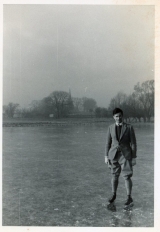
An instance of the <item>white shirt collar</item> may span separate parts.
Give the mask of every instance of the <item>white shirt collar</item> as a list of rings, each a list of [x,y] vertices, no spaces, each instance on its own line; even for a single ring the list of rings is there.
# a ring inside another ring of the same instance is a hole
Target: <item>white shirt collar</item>
[[[122,126],[123,124],[123,122],[119,123],[116,123],[117,126]]]

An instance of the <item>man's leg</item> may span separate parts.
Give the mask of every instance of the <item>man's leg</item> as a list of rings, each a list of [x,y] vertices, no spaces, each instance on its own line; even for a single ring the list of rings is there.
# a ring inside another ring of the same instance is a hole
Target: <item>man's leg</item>
[[[132,188],[132,181],[130,177],[127,177],[125,180],[125,184],[127,195],[127,196],[131,196]]]
[[[111,181],[112,191],[112,195],[109,200],[109,203],[113,203],[116,198],[116,194],[118,186],[120,171],[121,173],[121,167],[119,163],[117,162],[118,158],[118,154],[117,154],[115,159],[111,161],[111,171],[112,177]]]
[[[125,183],[127,194],[127,199],[124,205],[127,207],[128,206],[133,206],[133,200],[131,196],[132,186],[132,181],[130,177],[129,176],[125,178]]]
[[[121,157],[121,161],[122,175],[125,181],[125,185],[127,194],[127,199],[125,203],[125,206],[133,205],[133,200],[131,196],[132,190],[132,182],[131,178],[133,173],[132,167],[131,160],[127,160],[123,157]]]
[[[112,195],[110,199],[109,200],[110,203],[113,203],[116,198],[116,194],[118,186],[119,178],[118,174],[117,176],[112,176],[111,182],[112,190]]]
[[[112,188],[112,193],[115,194],[116,194],[118,186],[119,178],[119,176],[117,175],[113,176],[112,176],[111,182]]]

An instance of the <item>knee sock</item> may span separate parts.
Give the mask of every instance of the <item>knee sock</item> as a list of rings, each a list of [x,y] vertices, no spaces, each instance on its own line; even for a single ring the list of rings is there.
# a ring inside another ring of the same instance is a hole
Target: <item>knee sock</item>
[[[111,180],[112,188],[112,192],[115,196],[116,195],[118,184],[118,179],[113,179]]]
[[[125,180],[125,185],[128,197],[131,197],[132,185],[132,180],[129,178]]]

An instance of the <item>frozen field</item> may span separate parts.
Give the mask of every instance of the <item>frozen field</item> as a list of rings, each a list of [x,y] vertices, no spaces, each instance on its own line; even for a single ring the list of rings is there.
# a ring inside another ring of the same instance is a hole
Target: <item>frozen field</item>
[[[114,212],[107,210],[107,200],[111,193],[110,174],[109,170],[104,162],[104,152],[107,126],[104,122],[95,124],[81,125],[30,127],[7,127],[3,128],[3,205],[3,220],[2,222],[4,226],[74,226],[78,227],[82,226],[103,227],[150,227],[154,226],[154,124],[133,124],[137,138],[138,153],[137,164],[134,168],[133,183],[133,190],[132,194],[134,201],[134,206],[132,211],[123,212],[123,204],[126,199],[126,195],[123,178],[121,176],[118,190],[116,204],[116,211]]]

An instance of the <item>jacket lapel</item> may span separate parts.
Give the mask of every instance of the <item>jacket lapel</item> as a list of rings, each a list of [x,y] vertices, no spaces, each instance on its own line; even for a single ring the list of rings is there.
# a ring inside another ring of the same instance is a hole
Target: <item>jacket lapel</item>
[[[118,140],[116,130],[116,124],[114,122],[113,127],[114,134],[116,135],[117,142]]]
[[[126,124],[124,123],[123,122],[122,127],[120,136],[120,140],[121,140],[124,133],[126,129]]]

